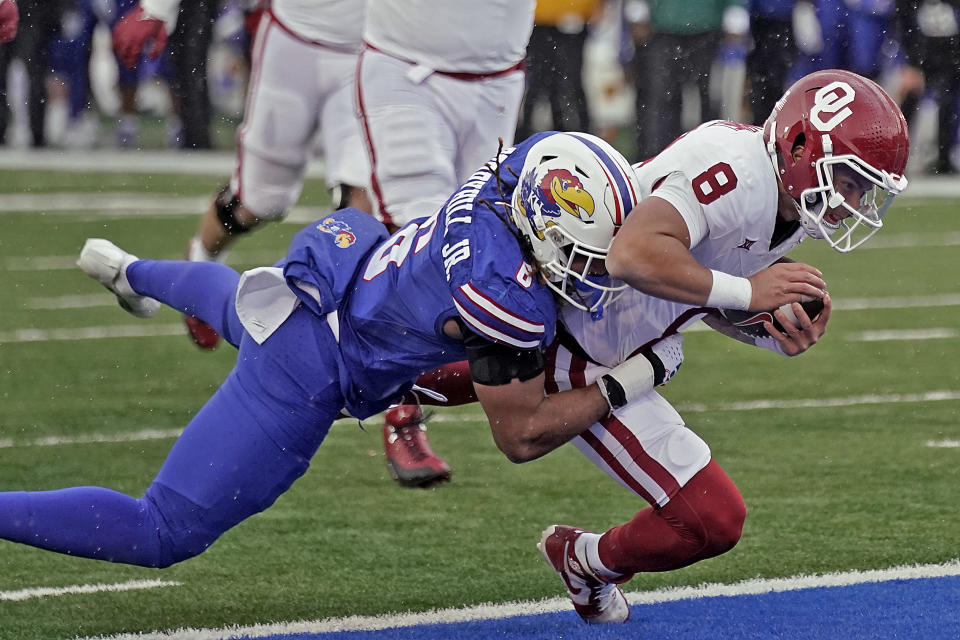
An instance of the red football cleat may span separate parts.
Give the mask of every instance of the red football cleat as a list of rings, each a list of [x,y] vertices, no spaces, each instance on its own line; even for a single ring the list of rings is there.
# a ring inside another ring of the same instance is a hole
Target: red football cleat
[[[450,479],[451,472],[448,464],[435,455],[427,439],[425,421],[419,406],[413,405],[400,405],[387,410],[383,431],[383,435],[387,466],[394,479],[403,486],[424,488]]]
[[[186,315],[184,317],[189,336],[192,340],[200,349],[211,350],[216,348],[220,340],[220,336],[214,328],[207,323],[195,317]]]
[[[578,538],[586,532],[584,530],[562,525],[553,525],[544,530],[538,547],[547,561],[558,574],[566,587],[575,609],[584,621],[591,624],[624,622],[629,618],[630,610],[623,593],[617,584],[603,579],[596,575],[582,560],[576,549]]]
[[[186,324],[189,337],[200,348],[206,350],[212,350],[216,348],[220,340],[220,336],[212,326],[200,319],[186,314],[184,320]],[[192,261],[209,261],[216,260],[216,257],[205,250],[199,236],[194,236],[188,243],[186,254],[186,259]]]

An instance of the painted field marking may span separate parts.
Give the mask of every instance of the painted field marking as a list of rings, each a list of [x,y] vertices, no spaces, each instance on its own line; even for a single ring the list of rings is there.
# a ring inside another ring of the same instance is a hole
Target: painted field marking
[[[69,150],[19,149],[6,148],[0,156],[0,168],[12,170],[35,170],[48,172],[87,173],[137,173],[183,175],[208,175],[220,178],[232,174],[236,161],[236,153],[231,151],[153,150],[139,150],[135,153],[125,153],[110,149]],[[325,164],[322,158],[311,158],[307,168],[307,176],[312,177],[324,177]],[[911,179],[911,191],[916,187],[916,182]]]
[[[852,341],[870,342],[887,341],[916,340],[947,339],[955,338],[958,334],[957,330],[950,328],[933,328],[927,329],[885,330],[870,330],[847,334],[846,339]]]
[[[189,628],[145,633],[98,636],[98,640],[219,640],[225,637],[256,637],[344,631],[367,631],[424,625],[489,620],[572,610],[569,599],[564,596],[537,601],[516,602],[373,616],[352,616],[340,618],[203,629]],[[630,605],[646,605],[693,599],[750,595],[903,580],[945,577],[960,575],[960,561],[954,560],[943,564],[915,565],[875,570],[840,572],[817,575],[801,575],[785,578],[751,579],[731,584],[713,583],[687,587],[677,587],[644,592],[625,592]]]
[[[160,588],[176,586],[181,586],[181,582],[155,580],[134,580],[122,583],[106,584],[88,584],[63,587],[37,587],[8,591],[0,591],[0,601],[21,601],[36,598],[54,597],[63,595],[88,594],[107,592],[119,592]]]
[[[933,448],[960,448],[960,440],[948,439],[942,440],[929,440],[925,442],[925,446]]]
[[[758,400],[716,404],[712,405],[698,404],[678,405],[677,410],[681,412],[696,413],[722,411],[744,411],[807,408],[827,408],[876,404],[923,403],[941,401],[960,400],[960,391],[941,390],[914,394],[896,394],[888,395],[872,394],[860,396],[787,400]],[[46,436],[30,440],[0,439],[0,449],[22,447],[56,446],[63,445],[144,441],[179,437],[182,428],[148,429],[124,433],[96,433],[78,436],[69,435],[59,436]],[[438,423],[484,422],[487,418],[481,411],[460,411],[455,414],[439,413],[431,417],[428,421]],[[935,441],[927,441],[926,446],[953,447],[957,441],[945,440],[940,444],[931,444]]]
[[[928,233],[910,233],[894,234],[889,236],[879,235],[859,248],[874,250],[878,249],[932,247],[946,247],[960,245],[960,232],[949,232],[943,233],[932,232]]]
[[[117,304],[117,300],[115,295],[108,293],[98,294],[48,296],[27,298],[23,304],[23,308],[34,310],[54,310],[105,307]]]
[[[172,428],[170,429],[145,429],[133,432],[108,434],[91,434],[76,436],[47,436],[31,440],[21,441],[10,439],[0,439],[0,449],[23,447],[37,447],[82,444],[132,442],[137,442],[173,438],[177,438],[182,432],[183,428]]]
[[[213,190],[209,196],[186,196],[146,195],[133,192],[61,192],[41,194],[4,193],[0,207],[0,215],[13,213],[40,212],[47,214],[66,214],[76,221],[127,218],[147,218],[175,216],[193,216],[200,217],[207,208],[213,195]],[[312,221],[331,212],[330,206],[313,206],[297,205],[292,207],[283,221],[291,223],[304,223]]]
[[[854,310],[893,309],[924,307],[936,307],[960,305],[960,295],[959,293],[925,296],[876,297],[866,298],[846,298],[835,300],[833,304],[833,310],[841,310],[845,311]]]
[[[890,404],[919,403],[960,400],[960,391],[948,390],[939,390],[919,393],[907,394],[868,394],[856,396],[789,400],[753,400],[709,405],[696,403],[676,406],[677,410],[681,412],[744,411],[771,409],[828,408],[876,404]]]
[[[185,327],[181,324],[165,324],[161,325],[145,323],[141,324],[51,329],[22,329],[4,332],[0,332],[0,343],[12,343],[35,342],[67,340],[83,340],[117,338],[146,337],[185,335]]]
[[[16,272],[56,271],[78,270],[76,262],[78,254],[70,255],[36,256],[7,258],[0,261],[0,270]],[[230,255],[232,259],[227,259],[227,264],[241,262],[245,264],[258,265],[272,264],[284,257],[286,248],[275,250],[245,251]],[[156,259],[177,260],[183,260],[183,254],[160,256],[150,256]],[[316,219],[311,217],[310,221]]]

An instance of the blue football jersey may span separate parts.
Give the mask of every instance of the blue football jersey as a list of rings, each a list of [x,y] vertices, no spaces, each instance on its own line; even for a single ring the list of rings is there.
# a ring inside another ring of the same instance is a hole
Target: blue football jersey
[[[451,319],[460,319],[466,328],[489,340],[523,349],[539,348],[553,341],[558,307],[550,290],[538,280],[525,259],[512,222],[508,222],[508,204],[530,146],[552,132],[535,135],[500,155],[499,186],[493,161],[472,175],[434,216],[413,220],[371,252],[340,312],[340,343],[343,359],[348,409],[356,417],[365,417],[382,410],[410,388],[419,374],[467,357],[462,343],[445,336],[442,326]]]

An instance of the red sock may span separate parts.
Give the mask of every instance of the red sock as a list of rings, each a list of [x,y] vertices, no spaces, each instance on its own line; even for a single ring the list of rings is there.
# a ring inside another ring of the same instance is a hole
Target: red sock
[[[417,381],[417,385],[437,392],[447,397],[448,402],[440,402],[420,393],[420,402],[425,405],[458,406],[477,401],[469,368],[469,363],[465,360],[444,365],[424,374]]]
[[[639,512],[631,521],[611,529],[602,536],[598,550],[601,562],[612,571],[627,575],[639,572],[662,571],[677,569],[707,558],[722,554],[732,548],[739,541],[746,512],[745,504],[735,485],[715,461],[711,460],[705,468],[700,471],[662,508],[649,507]]]

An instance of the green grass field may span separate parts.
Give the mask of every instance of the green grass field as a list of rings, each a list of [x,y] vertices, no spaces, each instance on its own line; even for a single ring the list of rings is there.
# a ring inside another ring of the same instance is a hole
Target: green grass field
[[[687,335],[687,361],[666,392],[746,496],[749,513],[742,541],[732,552],[680,571],[639,576],[626,586],[631,590],[920,563],[938,563],[958,557],[960,448],[926,446],[928,442],[960,441],[960,351],[957,271],[958,201],[912,200],[899,202],[873,244],[844,257],[810,241],[793,254],[823,269],[837,308],[827,336],[811,352],[790,361],[704,331]],[[497,451],[478,407],[439,411],[430,440],[454,468],[453,483],[431,491],[402,490],[390,480],[382,458],[379,421],[337,423],[321,448],[309,473],[271,509],[231,530],[203,555],[162,572],[78,559],[0,541],[0,594],[22,589],[158,579],[181,584],[147,590],[11,600],[0,595],[0,640],[28,640],[383,613],[558,596],[563,590],[534,547],[543,528],[556,521],[601,530],[630,518],[642,505],[568,446],[526,465],[512,465]],[[182,335],[129,338],[66,339],[82,328],[177,325],[179,316],[167,309],[151,320],[137,320],[118,309],[102,289],[69,264],[87,236],[107,237],[140,256],[178,258],[198,221],[196,216],[103,215],[82,211],[0,212],[0,490],[26,490],[97,484],[138,495],[146,488],[172,443],[172,438],[45,445],[41,438],[69,439],[181,428],[228,373],[235,353],[228,347],[202,354]],[[214,192],[216,178],[10,171],[0,173],[0,194],[107,193],[119,192],[202,197]],[[297,225],[275,225],[242,241],[230,263],[241,269],[279,258]],[[817,400],[804,408],[735,408],[736,402]],[[865,331],[938,330],[940,334],[892,334],[888,340],[863,341]],[[311,181],[304,196],[305,204],[324,205],[323,186]],[[831,402],[864,396],[874,394],[876,401]],[[874,307],[844,311],[843,302]],[[949,392],[942,400],[922,395],[937,391]]]

